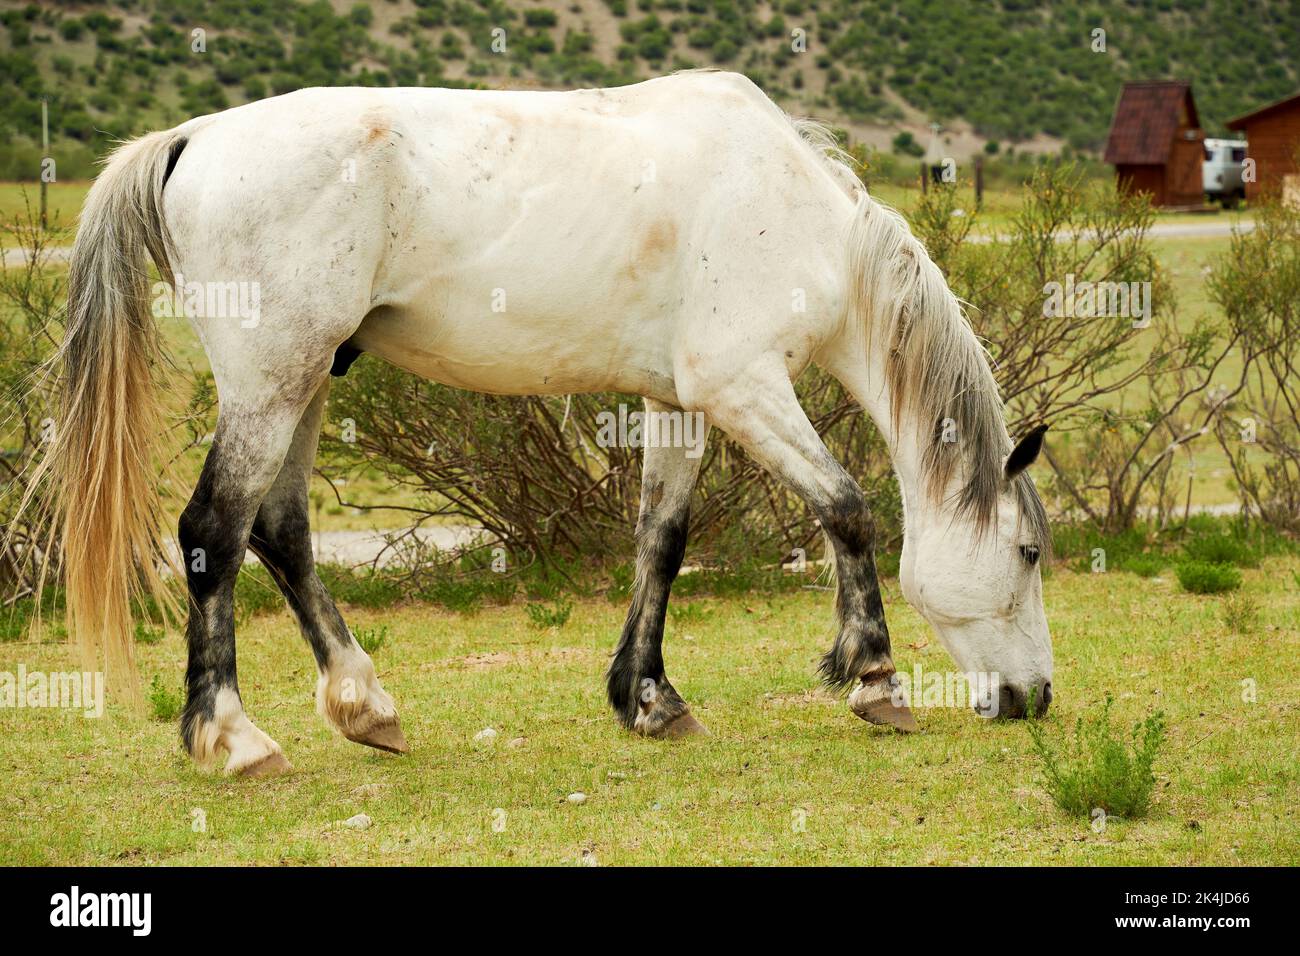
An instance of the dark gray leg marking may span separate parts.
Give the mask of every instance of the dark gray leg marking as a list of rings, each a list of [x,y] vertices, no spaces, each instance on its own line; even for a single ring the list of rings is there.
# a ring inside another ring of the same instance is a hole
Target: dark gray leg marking
[[[284,595],[316,660],[319,669],[325,669],[335,654],[352,646],[352,638],[334,602],[316,573],[310,535],[308,485],[315,456],[328,387],[323,387],[305,412],[295,432],[292,445],[276,481],[261,503],[252,530],[249,545],[266,567]]]
[[[328,391],[328,384],[322,385],[297,426],[284,464],[258,509],[249,542],[282,591],[315,658],[320,676],[317,691],[317,705],[323,716],[350,740],[390,752],[408,751],[391,697],[383,690],[369,658],[357,644],[315,569],[311,543],[308,502],[308,488]]]
[[[223,406],[215,437],[193,495],[179,519],[178,538],[185,564],[190,610],[187,631],[189,657],[186,675],[187,698],[181,721],[181,737],[188,751],[202,764],[208,763],[221,748],[230,753],[227,771],[256,774],[267,768],[282,769],[289,767],[277,745],[245,716],[237,680],[234,617],[234,587],[256,515],[282,468],[304,408],[288,403]]]
[[[189,602],[189,617],[187,625],[188,662],[186,674],[187,698],[180,727],[184,744],[191,753],[195,753],[195,733],[200,721],[214,720],[216,696],[225,687],[238,694],[234,629],[233,588],[245,551],[247,513],[253,509],[237,495],[221,494],[223,465],[222,446],[214,440],[192,498],[179,519],[178,538],[185,564]]]
[[[706,731],[690,714],[685,702],[666,677],[662,651],[665,619],[671,588],[682,564],[687,540],[691,494],[698,474],[707,428],[693,458],[684,447],[645,447],[640,507],[636,533],[637,553],[635,590],[623,630],[607,674],[607,694],[616,715],[625,726],[647,736],[675,736]],[[655,413],[670,411],[669,407],[647,399],[646,412]]]
[[[875,529],[865,497],[857,484],[833,457],[801,409],[793,387],[782,367],[767,381],[717,395],[709,415],[741,442],[752,456],[804,500],[818,518],[833,547],[837,563],[839,632],[831,650],[820,664],[821,675],[832,687],[841,688],[866,677],[869,683],[894,673],[889,640],[874,560]]]
[[[875,538],[874,522],[864,496],[856,484],[845,476],[832,499],[817,503],[816,512],[834,548],[838,583],[837,610],[840,628],[833,646],[820,662],[820,673],[829,687],[843,688],[864,677],[888,676],[892,672],[891,649],[874,558]]]
[[[607,675],[607,689],[610,702],[623,725],[651,736],[687,711],[687,705],[666,677],[662,652],[665,618],[670,591],[683,561],[688,530],[689,508],[689,504],[672,510],[652,510],[642,514],[637,527],[637,583],[621,637]]]

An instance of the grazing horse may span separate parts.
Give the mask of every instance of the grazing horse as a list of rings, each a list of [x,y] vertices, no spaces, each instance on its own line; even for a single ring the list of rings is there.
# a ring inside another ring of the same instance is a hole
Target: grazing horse
[[[178,527],[190,603],[183,744],[205,766],[225,751],[228,772],[256,775],[289,769],[280,747],[248,718],[237,682],[232,588],[250,547],[279,583],[318,664],[318,710],[349,740],[390,751],[407,750],[395,706],[316,573],[309,536],[307,489],[331,376],[364,351],[444,385],[497,394],[639,393],[650,411],[699,412],[807,502],[835,552],[839,629],[820,671],[866,721],[913,730],[914,717],[893,691],[897,682],[875,566],[873,520],[861,488],[830,454],[798,403],[792,382],[813,362],[837,378],[872,417],[891,449],[906,512],[901,587],[964,671],[997,675],[997,709],[1014,717],[1049,703],[1052,659],[1037,562],[1047,545],[1046,514],[1025,471],[1042,445],[1041,426],[1012,447],[989,363],[940,272],[898,215],[873,201],[816,125],[793,122],[744,76],[701,70],[608,90],[520,92],[425,89],[308,89],[239,107],[132,140],[118,148],[88,194],[71,263],[61,419],[48,461],[60,494],[69,628],[91,652],[131,663],[130,596],[164,553],[152,449],[163,413],[153,380],[163,355],[151,309],[146,253],[176,289],[210,361],[221,405],[212,447]],[[669,591],[683,559],[699,449],[646,447],[639,510],[635,594],[607,676],[609,702],[625,727],[658,738],[704,731],[666,676],[661,646]],[[255,310],[222,309],[213,291],[257,304]]]

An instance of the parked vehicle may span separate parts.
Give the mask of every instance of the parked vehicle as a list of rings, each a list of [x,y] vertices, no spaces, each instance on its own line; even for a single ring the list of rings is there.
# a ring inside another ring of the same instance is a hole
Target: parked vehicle
[[[1211,200],[1218,201],[1226,208],[1231,208],[1244,198],[1243,170],[1247,147],[1246,140],[1208,139],[1204,139],[1203,183],[1204,191]]]

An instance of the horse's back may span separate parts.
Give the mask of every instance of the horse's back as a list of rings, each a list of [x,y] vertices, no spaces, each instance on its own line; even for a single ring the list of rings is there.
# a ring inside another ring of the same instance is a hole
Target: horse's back
[[[811,263],[811,276],[787,275],[792,255],[815,256],[841,189],[771,101],[747,79],[733,74],[699,71],[614,89],[563,92],[345,88],[304,90],[230,110],[197,124],[169,188],[168,213],[197,269],[221,271],[209,244],[213,233],[232,235],[237,268],[256,271],[257,257],[273,256],[297,275],[320,275],[319,289],[346,303],[330,335],[369,312],[353,341],[430,378],[486,391],[563,392],[616,388],[674,398],[669,382],[685,324],[754,308],[739,298],[742,286],[787,303],[796,287],[830,295],[832,256]]]

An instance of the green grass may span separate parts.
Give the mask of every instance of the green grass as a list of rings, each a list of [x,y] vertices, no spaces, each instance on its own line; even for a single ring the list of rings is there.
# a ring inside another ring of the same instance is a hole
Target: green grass
[[[1100,833],[1053,805],[1024,723],[983,721],[964,709],[922,709],[920,734],[902,737],[870,727],[815,685],[815,661],[830,643],[831,595],[805,590],[682,601],[700,610],[670,617],[665,647],[670,677],[714,736],[675,744],[639,739],[620,729],[605,707],[602,675],[626,609],[605,600],[579,600],[563,629],[533,630],[522,601],[465,616],[419,605],[346,611],[354,630],[389,629],[376,667],[401,711],[412,754],[395,758],[352,745],[324,726],[311,704],[316,670],[291,618],[284,611],[253,617],[240,634],[240,688],[253,719],[280,742],[296,770],[267,782],[234,780],[196,770],[179,751],[175,724],[128,717],[112,706],[101,721],[64,711],[0,709],[0,864],[339,864],[456,863],[580,865],[586,853],[602,864],[1300,864],[1300,769],[1295,760],[1300,682],[1299,561],[1271,555],[1242,576],[1258,611],[1245,634],[1224,628],[1222,599],[1184,594],[1173,580],[1056,569],[1044,587],[1055,647],[1055,701],[1043,727],[1059,739],[1113,694],[1113,726],[1126,729],[1156,710],[1164,712],[1169,738],[1156,763],[1153,805],[1143,820],[1111,820]],[[890,581],[886,599],[898,667],[948,670],[951,661]],[[71,668],[76,657],[64,644],[0,643],[0,671]],[[184,668],[183,640],[171,633],[159,643],[138,647],[141,674],[178,687]],[[360,811],[375,820],[364,832],[337,825]],[[472,740],[486,726],[499,732],[491,746]],[[191,829],[195,807],[206,815],[206,832]],[[496,809],[506,811],[503,832],[492,829]],[[580,807],[565,800],[579,789],[589,797]]]
[[[48,221],[51,227],[74,227],[90,182],[54,182],[47,187],[47,209]],[[40,182],[19,183],[15,182],[0,182],[0,222],[8,223],[26,219],[26,209],[29,204],[34,216],[39,214]],[[70,231],[67,236],[67,241],[70,245],[75,234]]]

